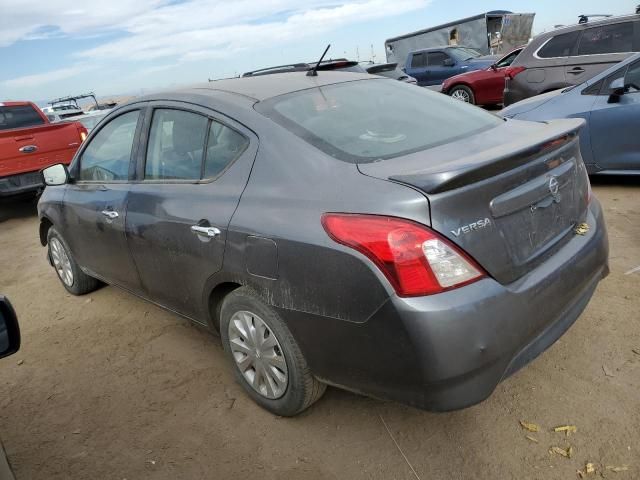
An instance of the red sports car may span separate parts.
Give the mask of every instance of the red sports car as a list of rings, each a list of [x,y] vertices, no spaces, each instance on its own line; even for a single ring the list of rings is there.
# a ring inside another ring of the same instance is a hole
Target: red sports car
[[[483,70],[472,71],[451,77],[444,81],[441,92],[468,103],[479,105],[489,105],[502,103],[505,76],[508,68],[525,46],[521,46],[511,51],[491,66]]]

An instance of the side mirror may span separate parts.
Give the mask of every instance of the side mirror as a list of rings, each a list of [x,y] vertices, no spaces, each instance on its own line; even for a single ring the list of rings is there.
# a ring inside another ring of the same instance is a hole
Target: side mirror
[[[610,83],[609,87],[610,95],[609,93],[608,103],[620,103],[620,98],[626,91],[624,83],[624,78],[617,78]]]
[[[63,185],[67,183],[69,179],[69,174],[66,166],[62,164],[57,164],[42,170],[42,174],[45,185],[50,186],[54,186]]]
[[[400,69],[401,71],[406,73],[406,67],[401,67]]]
[[[494,72],[497,71],[498,68],[496,64],[492,64],[490,67]]]
[[[0,359],[18,352],[20,346],[20,332],[16,314],[10,302],[4,296],[0,295]]]
[[[450,67],[455,65],[455,62],[450,58],[443,60],[443,66],[445,66]]]

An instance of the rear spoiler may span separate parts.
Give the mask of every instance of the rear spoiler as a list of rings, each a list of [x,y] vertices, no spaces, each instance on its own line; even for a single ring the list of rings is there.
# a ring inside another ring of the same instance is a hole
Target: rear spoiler
[[[530,162],[532,158],[543,155],[563,147],[576,138],[580,129],[585,123],[585,119],[562,119],[545,122],[551,128],[546,128],[510,142],[461,158],[456,164],[460,165],[450,169],[445,168],[440,171],[420,172],[389,177],[391,180],[415,186],[426,193],[433,194],[455,189],[469,184],[481,181]]]

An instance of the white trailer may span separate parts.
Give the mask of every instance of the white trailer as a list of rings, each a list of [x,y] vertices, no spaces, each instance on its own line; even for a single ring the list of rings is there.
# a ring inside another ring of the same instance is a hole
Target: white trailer
[[[505,53],[518,46],[528,43],[531,36],[535,13],[513,13],[508,11],[501,10],[484,13],[445,24],[392,38],[385,41],[385,49],[388,63],[395,62],[403,66],[409,53],[421,49],[451,45],[460,45],[472,48],[486,55]]]

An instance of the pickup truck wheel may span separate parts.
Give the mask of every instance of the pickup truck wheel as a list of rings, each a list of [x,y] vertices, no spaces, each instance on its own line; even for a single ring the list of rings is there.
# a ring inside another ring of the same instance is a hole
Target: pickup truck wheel
[[[253,400],[268,411],[281,416],[293,416],[303,411],[320,398],[326,389],[326,385],[317,380],[311,373],[302,353],[291,333],[277,313],[260,299],[257,294],[247,287],[240,287],[226,296],[222,304],[220,332],[225,353],[232,363],[236,379]]]
[[[475,97],[473,91],[468,87],[464,85],[458,85],[449,90],[449,94],[451,97],[466,103],[475,104]]]
[[[47,236],[49,255],[52,264],[61,282],[67,291],[74,295],[82,295],[88,293],[97,289],[100,284],[98,280],[84,273],[74,259],[66,243],[60,234],[52,226],[48,232]]]

